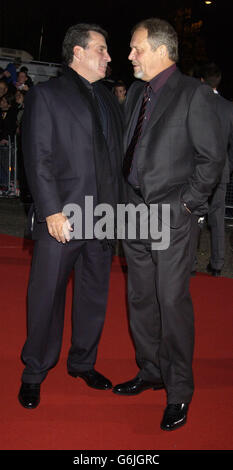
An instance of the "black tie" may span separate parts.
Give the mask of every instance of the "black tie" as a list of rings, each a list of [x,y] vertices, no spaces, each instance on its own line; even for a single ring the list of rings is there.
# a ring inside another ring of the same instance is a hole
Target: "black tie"
[[[123,164],[123,173],[126,179],[127,179],[131,169],[134,153],[135,148],[141,134],[143,121],[145,117],[146,106],[149,98],[149,92],[150,84],[148,83],[145,85],[143,99],[139,114],[137,123],[135,128],[134,133],[126,153]]]

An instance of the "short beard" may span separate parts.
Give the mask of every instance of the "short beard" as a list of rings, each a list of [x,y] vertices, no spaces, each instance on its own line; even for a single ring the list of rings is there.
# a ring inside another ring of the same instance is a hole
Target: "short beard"
[[[139,72],[135,72],[134,75],[135,78],[142,79],[143,75],[144,75],[143,71],[137,71]]]

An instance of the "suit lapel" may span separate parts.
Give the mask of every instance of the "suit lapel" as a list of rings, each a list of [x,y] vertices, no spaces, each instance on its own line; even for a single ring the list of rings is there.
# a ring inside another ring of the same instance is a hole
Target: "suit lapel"
[[[91,101],[91,97],[89,97],[89,92],[85,88],[84,84],[75,83],[75,82],[64,75],[61,78],[61,85],[62,93],[59,99],[64,101],[64,105],[68,106],[70,110],[73,114],[75,119],[84,127],[88,129],[87,123],[90,122],[91,117],[90,117],[92,110]]]
[[[144,131],[143,136],[156,124],[162,115],[166,110],[170,103],[175,97],[176,93],[179,89],[178,85],[182,76],[178,68],[169,78],[163,87],[162,91],[159,97],[151,116],[148,124]],[[130,113],[130,117],[126,115],[126,122],[125,145],[125,149],[129,146],[129,137],[132,133],[131,130],[134,120],[135,114],[139,112],[143,90],[144,84],[143,82],[139,82],[137,87],[129,98],[129,103],[128,101],[127,107]]]
[[[175,99],[176,93],[179,92],[179,82],[182,75],[177,69],[169,78],[163,87],[157,102],[152,113],[148,124],[144,132],[143,136],[147,134],[151,129],[155,125],[166,110],[170,104],[173,99]]]

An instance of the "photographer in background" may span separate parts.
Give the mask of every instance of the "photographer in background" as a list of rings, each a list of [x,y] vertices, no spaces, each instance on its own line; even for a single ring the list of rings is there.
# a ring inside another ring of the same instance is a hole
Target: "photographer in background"
[[[22,71],[21,70],[18,74],[18,76],[17,81],[15,85],[17,90],[21,90],[28,91],[30,87],[28,82],[28,78],[26,72]]]
[[[8,93],[0,98],[0,145],[8,144],[9,135],[12,140],[16,132],[17,110],[15,103],[15,99],[14,94]]]

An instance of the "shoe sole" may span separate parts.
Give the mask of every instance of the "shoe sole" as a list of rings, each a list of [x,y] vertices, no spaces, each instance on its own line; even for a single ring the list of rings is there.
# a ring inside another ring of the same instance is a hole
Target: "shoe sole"
[[[18,396],[19,403],[26,409],[33,409],[37,408],[40,402],[40,399],[37,404],[33,406],[27,406],[21,398],[22,397]]]
[[[123,392],[119,392],[113,389],[112,392],[118,395],[125,396],[131,396],[140,395],[138,394],[145,392],[143,391],[152,390],[157,390],[164,389],[164,386],[160,385],[162,386],[153,387],[149,387],[137,392],[131,393]]]

